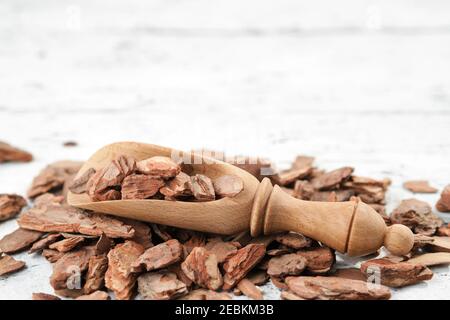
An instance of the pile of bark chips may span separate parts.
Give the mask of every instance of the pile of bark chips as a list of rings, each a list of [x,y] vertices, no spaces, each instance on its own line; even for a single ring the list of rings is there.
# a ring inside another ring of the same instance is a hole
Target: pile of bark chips
[[[387,225],[398,223],[408,226],[415,233],[415,247],[406,256],[374,255],[364,258],[358,268],[340,269],[336,264],[335,251],[298,233],[285,233],[253,238],[246,232],[230,236],[221,236],[115,217],[70,207],[66,202],[66,192],[87,193],[93,201],[128,199],[159,199],[165,201],[211,201],[224,197],[233,197],[243,189],[242,182],[235,176],[224,176],[215,181],[206,176],[192,175],[183,171],[183,166],[161,156],[138,162],[126,157],[120,157],[99,171],[89,170],[80,178],[73,180],[81,166],[80,162],[62,161],[51,164],[42,170],[33,180],[27,196],[32,206],[20,195],[0,194],[0,221],[16,218],[20,228],[0,239],[0,277],[7,277],[25,268],[25,263],[14,258],[15,253],[28,250],[29,254],[42,256],[52,264],[53,270],[49,280],[54,293],[30,292],[30,297],[36,300],[55,300],[66,297],[83,300],[122,299],[191,299],[206,300],[231,299],[236,295],[245,295],[252,299],[263,299],[262,285],[270,282],[280,289],[280,297],[284,299],[390,299],[392,289],[432,279],[432,266],[450,263],[450,228],[435,214],[429,204],[413,198],[404,200],[388,215],[385,211],[385,195],[390,183],[388,179],[378,180],[355,175],[353,167],[345,167],[326,172],[315,167],[313,157],[298,156],[289,170],[270,176],[271,180],[296,198],[311,201],[362,201],[372,206],[384,219]],[[0,144],[0,161],[31,161],[31,155]],[[252,164],[240,161],[239,166],[261,179],[260,169],[269,165],[262,160]],[[422,181],[409,181],[404,187],[415,192],[438,192]],[[450,211],[450,185],[443,190],[436,208],[441,211]],[[373,285],[374,269],[379,276]]]

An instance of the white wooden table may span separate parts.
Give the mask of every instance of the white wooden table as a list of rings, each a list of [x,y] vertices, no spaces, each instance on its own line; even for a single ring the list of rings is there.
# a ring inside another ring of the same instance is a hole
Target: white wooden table
[[[244,1],[232,0],[160,1],[116,0],[102,1],[2,0],[0,4],[0,139],[32,151],[36,158],[33,163],[0,165],[0,192],[25,194],[33,176],[48,163],[62,159],[84,160],[100,146],[114,141],[136,140],[186,149],[203,147],[222,150],[231,154],[249,154],[269,157],[281,167],[286,166],[298,154],[315,155],[320,168],[332,169],[344,165],[355,166],[357,174],[378,177],[389,177],[394,181],[388,196],[388,212],[411,194],[400,187],[405,179],[428,179],[439,189],[450,182],[450,41],[449,2],[444,0],[412,1],[379,1],[357,0],[335,1],[257,0]],[[6,278],[0,278],[0,299],[29,299],[32,292],[52,292],[48,280],[52,268],[43,258],[22,253],[16,257],[27,262],[27,269]],[[431,281],[394,291],[393,299],[449,299],[450,279],[448,267],[439,267]],[[0,237],[16,228],[16,221],[0,223]],[[264,288],[267,298],[278,298],[279,292],[269,285]],[[63,148],[61,143],[67,140],[79,141],[79,148]],[[435,203],[437,195],[418,195],[417,198]],[[441,214],[447,221],[450,215]]]

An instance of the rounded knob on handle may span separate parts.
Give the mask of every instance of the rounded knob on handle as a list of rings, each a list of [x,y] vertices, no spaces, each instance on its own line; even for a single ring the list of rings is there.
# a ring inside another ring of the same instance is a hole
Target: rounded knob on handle
[[[409,228],[404,225],[400,224],[395,224],[387,228],[387,231],[385,235],[384,242],[384,246],[394,255],[399,255],[397,256],[405,255],[410,252],[413,247],[414,243],[414,236],[412,232]]]

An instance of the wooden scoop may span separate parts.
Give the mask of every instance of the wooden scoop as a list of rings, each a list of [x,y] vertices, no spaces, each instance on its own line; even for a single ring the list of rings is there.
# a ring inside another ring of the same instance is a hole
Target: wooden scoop
[[[321,202],[305,201],[294,198],[286,193],[278,185],[273,186],[267,177],[261,183],[251,174],[233,165],[197,154],[183,152],[155,145],[131,142],[122,142],[109,145],[96,152],[82,167],[77,177],[90,168],[98,170],[120,155],[130,156],[140,160],[155,156],[180,157],[192,161],[189,167],[191,175],[199,173],[214,179],[224,175],[235,175],[243,179],[244,189],[235,197],[206,202],[192,202],[157,200],[122,200],[94,202],[85,194],[68,193],[68,203],[73,206],[94,211],[160,224],[217,234],[230,235],[250,229],[252,236],[276,233],[284,231],[295,231],[314,239],[340,252],[353,256],[362,256],[376,251],[383,245],[393,254],[398,255],[407,254],[412,248],[414,241],[412,231],[403,225],[386,226],[384,221],[376,211],[362,202],[355,201],[341,202]]]

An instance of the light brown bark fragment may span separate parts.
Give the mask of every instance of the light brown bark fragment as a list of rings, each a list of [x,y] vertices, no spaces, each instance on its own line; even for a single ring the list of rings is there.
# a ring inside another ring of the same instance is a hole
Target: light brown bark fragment
[[[436,204],[437,211],[438,210],[442,212],[450,212],[450,184],[443,189],[443,190],[440,196],[440,198]]]
[[[213,185],[215,193],[218,198],[229,197],[234,197],[240,193],[243,190],[244,186],[242,179],[240,177],[233,175],[223,175],[213,181]]]
[[[156,273],[148,273],[141,275],[138,279],[138,288],[139,292],[143,297],[144,299],[153,300],[167,300],[176,298],[188,292],[185,284],[181,281],[177,279],[176,275],[174,273],[164,272],[158,272]]]
[[[380,300],[389,299],[391,295],[390,291],[386,286],[372,284],[357,280],[352,280],[334,277],[324,277],[320,276],[316,277],[306,277],[301,276],[297,277],[290,277],[286,278],[286,283],[290,291],[301,298],[309,300]]]
[[[232,288],[242,279],[261,261],[265,254],[265,246],[262,244],[250,244],[238,250],[236,254],[235,254],[226,261],[223,267],[225,272],[223,289],[228,290]]]
[[[30,153],[15,147],[7,143],[3,142],[0,141],[0,163],[5,162],[29,162],[33,160],[33,157]]]
[[[430,183],[426,180],[410,180],[412,181],[407,181],[403,183],[403,187],[408,190],[414,193],[436,193],[438,190],[428,184]]]
[[[196,200],[201,201],[210,201],[215,200],[215,193],[213,185],[211,179],[204,175],[199,174],[195,174],[197,175],[191,177],[192,191],[194,196]]]
[[[26,206],[27,204],[26,200],[21,196],[14,194],[0,194],[0,222],[3,221],[10,219],[14,217],[21,212],[22,208]]]
[[[267,272],[270,277],[276,277],[281,279],[287,276],[300,275],[306,267],[307,263],[307,259],[299,255],[293,253],[289,254],[283,255],[270,259]]]
[[[40,239],[43,233],[36,231],[29,230],[18,228],[13,232],[9,234],[4,236],[0,241],[0,252],[7,253],[13,253],[18,252],[27,248],[31,246],[35,242]]]
[[[140,271],[142,266],[148,271],[164,268],[179,261],[180,261],[183,250],[182,246],[177,239],[172,239],[165,242],[157,245],[146,250],[143,254],[139,256],[137,260],[132,264],[133,270]]]
[[[171,159],[167,157],[160,156],[157,156],[142,160],[137,163],[137,170],[141,173],[152,176],[161,178],[166,180],[174,177],[180,173],[181,167]]]
[[[73,180],[69,188],[70,191],[75,194],[81,194],[87,192],[87,184],[89,180],[96,172],[96,170],[92,168],[90,168],[84,172],[79,178]]]
[[[201,247],[195,247],[189,255],[181,265],[183,271],[187,277],[199,286],[213,290],[217,290],[221,287],[223,283],[223,279],[219,269],[217,259],[215,255],[208,252],[205,248]]]
[[[114,292],[117,299],[122,300],[128,300],[132,298],[134,291],[137,275],[132,270],[132,265],[136,260],[144,251],[144,247],[136,242],[130,241],[126,241],[125,243],[116,245],[108,254],[108,268],[105,277],[105,283],[106,287]]]
[[[25,262],[21,261],[19,261],[8,255],[1,255],[1,252],[0,255],[0,276],[3,276],[20,270],[25,267]]]
[[[146,199],[151,197],[158,193],[159,189],[164,186],[164,182],[161,178],[155,177],[150,176],[142,174],[133,174],[128,176],[123,180],[122,187],[122,199],[126,200],[129,199]]]

